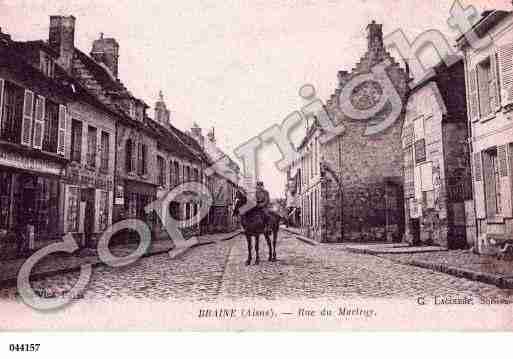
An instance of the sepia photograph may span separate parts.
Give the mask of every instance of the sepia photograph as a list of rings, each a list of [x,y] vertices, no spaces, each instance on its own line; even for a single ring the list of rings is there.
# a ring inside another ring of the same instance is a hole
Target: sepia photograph
[[[103,0],[0,0],[0,332],[250,331],[513,331],[513,2],[496,0],[257,0],[125,1]],[[17,340],[2,346],[0,354],[43,351],[45,342]]]

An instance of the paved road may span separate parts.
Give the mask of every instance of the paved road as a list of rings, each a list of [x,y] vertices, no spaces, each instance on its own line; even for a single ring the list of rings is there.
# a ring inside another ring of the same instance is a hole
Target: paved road
[[[285,232],[281,232],[278,247],[278,262],[267,262],[267,247],[262,239],[261,244],[261,264],[248,266],[244,264],[247,255],[246,242],[241,235],[229,241],[198,247],[190,251],[180,258],[172,260],[165,254],[144,258],[132,265],[123,268],[95,267],[92,279],[84,295],[86,299],[97,299],[130,297],[140,298],[188,300],[243,299],[249,298],[266,299],[293,298],[343,298],[367,297],[390,298],[410,298],[420,296],[447,295],[461,295],[506,296],[513,293],[493,286],[423,269],[396,263],[379,257],[345,252],[341,246],[312,246],[299,241]],[[51,277],[34,283],[34,289],[43,289],[48,293],[58,293],[67,292],[77,279],[78,273]],[[15,288],[0,290],[0,298],[14,298]]]

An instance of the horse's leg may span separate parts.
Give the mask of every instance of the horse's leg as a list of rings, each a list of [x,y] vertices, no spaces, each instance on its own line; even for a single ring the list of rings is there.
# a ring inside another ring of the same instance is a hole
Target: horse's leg
[[[256,255],[255,264],[258,265],[260,261],[259,256],[259,234],[256,234],[255,237],[255,249]]]
[[[268,247],[269,261],[272,261],[273,257],[272,243],[271,240],[270,236],[268,234],[264,234]]]
[[[246,235],[247,242],[248,248],[248,256],[247,260],[245,264],[248,265],[250,265],[252,257],[252,249],[251,236],[247,234]]]
[[[279,228],[275,228],[273,231],[273,247],[272,245],[273,251],[273,261],[275,261],[277,260],[276,255],[276,247],[278,235]]]

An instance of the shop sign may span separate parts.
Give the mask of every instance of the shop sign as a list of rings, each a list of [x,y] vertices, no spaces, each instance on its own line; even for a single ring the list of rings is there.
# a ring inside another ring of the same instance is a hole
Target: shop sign
[[[0,153],[0,165],[18,168],[21,169],[29,170],[57,175],[57,176],[61,174],[61,168],[58,164],[51,161],[42,159],[27,157],[23,155],[17,153],[11,152],[5,152],[3,149]]]

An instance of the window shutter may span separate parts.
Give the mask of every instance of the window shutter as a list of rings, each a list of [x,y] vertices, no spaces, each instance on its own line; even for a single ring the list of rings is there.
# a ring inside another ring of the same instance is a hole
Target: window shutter
[[[502,106],[505,106],[509,104],[513,103],[513,93],[512,89],[513,85],[513,43],[499,48],[498,54],[500,78],[500,90],[501,94]]]
[[[32,130],[32,126],[34,111],[34,93],[29,90],[25,90],[23,110],[22,128],[21,139],[21,144],[28,146],[32,145],[31,144]]]
[[[479,102],[477,88],[477,72],[476,68],[470,70],[468,81],[468,114],[471,121],[475,121],[475,120],[479,119]]]
[[[482,172],[481,153],[474,153],[474,159],[473,164],[474,174],[473,178],[474,182],[474,190],[475,194],[474,198],[476,211],[476,217],[480,219],[486,218],[486,210],[484,192],[484,184],[482,178]]]
[[[486,214],[487,218],[491,218],[495,217],[496,213],[496,189],[494,180],[495,178],[494,174],[494,170],[492,164],[491,156],[486,153],[482,153],[483,178],[485,190],[485,194]]]
[[[498,58],[496,53],[493,53],[490,57],[490,64],[491,74],[492,78],[490,91],[493,96],[493,103],[491,107],[492,112],[500,110],[501,106],[500,87],[498,72]]]
[[[497,150],[500,176],[501,188],[502,211],[503,217],[510,217],[512,216],[511,175],[511,169],[508,164],[509,163],[508,158],[512,154],[508,152],[507,144],[506,145],[498,146]]]
[[[45,120],[45,98],[42,96],[36,96],[36,103],[34,124],[34,128],[33,147],[37,149],[42,149],[43,136],[44,132]]]
[[[0,79],[0,129],[3,127],[1,126],[2,122],[3,108],[4,88],[4,83],[5,83],[3,79]]]
[[[131,171],[137,173],[137,166],[138,152],[138,148],[136,144],[135,145],[133,141],[131,141],[131,149],[130,154],[131,156],[129,160],[131,161]]]
[[[142,145],[143,144],[139,143],[137,145],[137,172],[138,174],[142,174],[142,163],[143,165],[142,158]]]
[[[67,110],[65,106],[63,105],[59,105],[59,118],[58,135],[57,154],[63,156],[67,155],[66,154],[66,138],[67,116]]]

